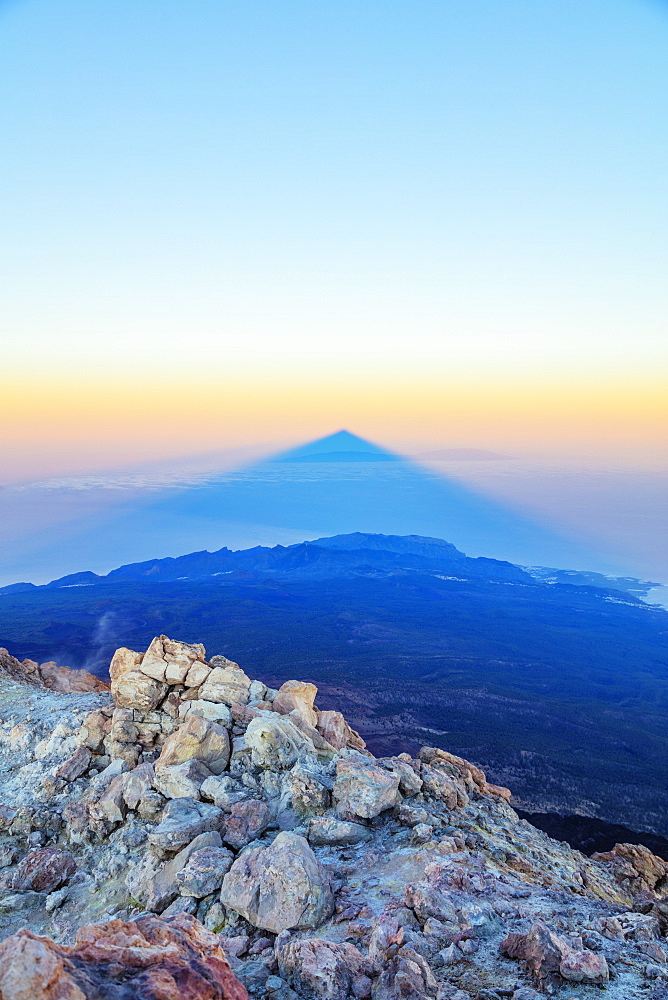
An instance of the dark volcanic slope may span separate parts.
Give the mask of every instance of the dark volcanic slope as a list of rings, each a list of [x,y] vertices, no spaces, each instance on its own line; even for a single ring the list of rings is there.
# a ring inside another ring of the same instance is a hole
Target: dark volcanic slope
[[[108,581],[103,585],[44,588],[0,597],[0,642],[16,655],[104,669],[112,650],[121,644],[144,650],[154,635],[164,633],[189,641],[202,641],[211,652],[224,652],[270,682],[296,677],[313,680],[321,687],[320,707],[340,707],[366,735],[374,752],[383,753],[435,743],[484,765],[495,780],[512,787],[525,807],[552,812],[583,812],[638,829],[666,833],[668,809],[665,764],[668,748],[668,615],[625,596],[585,587],[543,584],[524,577],[506,580],[390,568],[382,572],[312,579],[285,572],[282,579],[245,570],[198,582]]]

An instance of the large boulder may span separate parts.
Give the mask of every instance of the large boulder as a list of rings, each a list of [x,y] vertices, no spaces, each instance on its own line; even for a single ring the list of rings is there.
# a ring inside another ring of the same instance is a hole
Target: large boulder
[[[49,893],[57,889],[62,885],[75,873],[77,866],[73,856],[69,852],[54,848],[43,848],[29,853],[18,865],[10,877],[9,887],[16,891],[29,891]],[[0,997],[4,996],[0,991]]]
[[[351,815],[367,819],[374,818],[387,809],[394,807],[398,801],[399,776],[365,759],[352,759],[340,758],[337,762],[336,776],[332,794],[340,813],[345,816]]]
[[[56,778],[67,782],[71,782],[82,776],[90,766],[92,758],[91,752],[85,745],[80,745],[71,757],[58,767],[55,773]]]
[[[233,803],[230,812],[226,818],[223,840],[233,848],[239,849],[259,837],[267,827],[272,817],[267,804],[257,799],[248,799]]]
[[[301,764],[296,764],[290,774],[290,791],[293,809],[297,815],[304,818],[325,813],[331,804],[331,781],[326,784],[326,779],[316,770],[307,767]]]
[[[341,712],[328,710],[318,712],[317,729],[329,744],[337,749],[348,747],[359,750],[364,750],[366,745],[364,740],[350,727]]]
[[[144,917],[132,922],[116,920],[80,928],[73,946],[64,946],[23,929],[0,944],[0,995],[3,1000],[96,1000],[100,997],[156,1000],[248,1000],[247,991],[233,973],[217,938],[190,915],[180,914],[171,918]]]
[[[167,636],[162,635],[154,638],[145,653],[139,667],[142,673],[159,681],[165,682],[170,685],[183,684],[190,669],[198,662],[204,665],[205,649],[203,645],[199,644],[193,645],[169,639]]]
[[[372,977],[376,971],[373,964],[359,952],[355,946],[349,943],[337,943],[316,938],[293,940],[286,934],[280,936],[276,943],[276,951],[281,977],[294,987],[299,996],[311,1000],[347,1000],[350,996],[369,996]]]
[[[300,759],[315,755],[315,749],[312,743],[288,717],[267,718],[261,717],[252,720],[248,725],[245,735],[245,746],[251,749],[253,765],[272,770],[282,770],[290,768]]]
[[[189,760],[181,764],[162,767],[156,771],[152,784],[155,789],[168,799],[183,798],[199,798],[201,786],[207,778],[211,777],[211,771],[199,760]]]
[[[184,723],[165,741],[160,756],[155,764],[156,774],[162,768],[182,764],[191,760],[199,760],[214,774],[220,774],[228,767],[230,756],[230,744],[228,732],[224,727],[194,714],[188,717]]]
[[[501,955],[522,961],[542,990],[558,987],[563,979],[571,981],[600,985],[607,983],[609,979],[609,971],[605,957],[586,950],[576,950],[563,938],[558,935],[542,921],[536,921],[527,933],[510,933],[500,944]]]
[[[168,686],[164,683],[148,676],[140,670],[143,655],[127,648],[123,647],[116,650],[110,665],[111,693],[116,706],[135,709],[144,712],[153,711],[167,694]]]
[[[296,928],[303,929],[317,927],[332,914],[334,903],[328,876],[305,839],[291,832],[280,832],[270,846],[247,849],[235,862],[223,881],[220,901],[227,907],[239,913],[254,926],[275,933]]]
[[[370,830],[361,824],[342,821],[330,816],[315,816],[309,821],[307,833],[307,837],[310,843],[318,845],[335,845],[340,846],[357,844],[369,840],[372,835]]]
[[[95,803],[90,806],[90,815],[92,819],[113,825],[120,824],[124,819],[128,808],[123,794],[125,774],[119,774],[114,777]]]
[[[220,889],[224,876],[230,868],[234,859],[232,852],[224,848],[218,847],[206,847],[197,850],[191,854],[187,864],[177,873],[176,878],[180,894],[187,897],[202,898]]]
[[[130,869],[126,879],[127,886],[133,897],[147,910],[160,913],[179,896],[181,884],[177,877],[187,866],[191,859],[198,854],[208,850],[220,850],[222,844],[219,832],[211,831],[199,835],[167,862],[161,863],[153,857],[145,858],[144,864]]]
[[[223,823],[223,813],[219,808],[208,803],[199,802],[191,798],[178,798],[170,800],[165,807],[161,821],[148,836],[149,842],[159,854],[178,851],[201,833],[220,830]]]
[[[249,699],[249,692],[251,680],[237,664],[221,656],[211,658],[210,664],[212,668],[199,690],[199,698],[207,701],[231,705],[237,703],[246,704]]]
[[[122,780],[122,793],[126,804],[129,809],[136,810],[143,795],[152,788],[155,775],[153,765],[147,762],[124,774]]]
[[[294,711],[299,713],[303,719],[313,727],[317,726],[318,714],[314,707],[314,703],[318,688],[313,684],[296,680],[288,680],[281,686],[273,702],[273,710],[279,713],[287,715]]]

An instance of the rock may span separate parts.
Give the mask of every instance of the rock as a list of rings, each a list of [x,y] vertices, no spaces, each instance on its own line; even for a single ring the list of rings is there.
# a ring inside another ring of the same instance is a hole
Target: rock
[[[609,971],[605,957],[589,951],[574,951],[567,953],[560,962],[559,971],[562,977],[568,981],[601,985],[609,982]]]
[[[253,680],[250,685],[249,691],[250,701],[263,701],[267,693],[267,686],[262,682],[258,680]]]
[[[88,770],[92,757],[91,751],[86,746],[80,746],[71,757],[57,768],[55,775],[57,779],[71,782],[77,779]]]
[[[432,864],[425,869],[425,878],[415,883],[407,884],[404,891],[404,900],[407,907],[413,910],[423,924],[430,917],[458,927],[458,916],[454,898],[450,890],[450,885],[446,875],[440,865]]]
[[[52,912],[59,908],[68,899],[71,890],[68,888],[62,888],[47,895],[45,902],[45,908],[47,912]]]
[[[199,661],[204,667],[205,649],[201,644],[192,645],[172,640],[162,635],[154,638],[145,653],[140,664],[140,669],[143,673],[156,680],[170,684],[183,684],[187,674],[193,665]]]
[[[10,880],[10,887],[15,891],[29,891],[50,893],[62,886],[74,873],[77,867],[73,856],[67,851],[54,848],[43,848],[29,853],[18,865],[12,874]]]
[[[354,981],[360,977],[370,978],[375,972],[373,964],[367,959],[351,943],[337,943],[316,938],[294,940],[286,933],[278,937],[275,950],[281,977],[293,986],[301,997],[317,1000],[345,1000],[351,996]]]
[[[276,770],[290,769],[297,760],[315,754],[315,749],[309,739],[304,736],[293,722],[286,718],[256,718],[249,723],[245,735],[245,744],[251,750],[252,762],[255,766]]]
[[[331,804],[331,791],[323,782],[323,777],[317,771],[312,770],[301,764],[296,764],[292,769],[290,777],[290,791],[293,808],[299,817],[306,817],[324,814]]]
[[[508,803],[510,803],[512,796],[511,790],[503,786],[492,784],[487,782],[484,790],[486,794],[499,798]]]
[[[97,710],[87,714],[77,734],[77,741],[83,746],[94,752],[101,752],[104,740],[110,731],[112,723],[110,715],[102,710]]]
[[[128,772],[123,775],[122,786],[122,793],[126,804],[129,809],[136,810],[143,795],[152,788],[155,774],[152,764],[148,763],[144,763],[133,770]]]
[[[461,780],[469,791],[478,791],[484,794],[487,785],[486,776],[482,770],[468,761],[440,748],[424,747],[420,751],[419,756],[420,760],[437,768],[445,770],[451,777]]]
[[[137,806],[137,811],[140,817],[147,822],[152,823],[158,823],[161,819],[166,800],[157,792],[153,790],[149,790],[142,795]]]
[[[407,797],[416,795],[422,790],[423,782],[419,775],[411,764],[397,757],[383,759],[378,762],[384,766],[399,777],[399,790],[403,796]]]
[[[226,955],[236,957],[243,955],[248,949],[250,942],[249,936],[245,934],[233,936],[229,936],[221,934],[219,937],[221,944],[225,951]]]
[[[371,831],[360,824],[338,820],[330,816],[318,816],[312,818],[308,825],[307,838],[310,843],[318,845],[353,845],[371,839]]]
[[[190,689],[195,688],[199,688],[206,680],[210,674],[212,669],[208,664],[201,662],[194,662],[190,668],[183,682],[186,688]]]
[[[90,814],[93,819],[114,824],[120,824],[126,816],[127,807],[123,792],[123,787],[125,778],[125,774],[120,774],[113,778],[97,802],[90,806]]]
[[[261,835],[267,827],[272,817],[268,807],[263,801],[256,799],[248,799],[232,804],[230,812],[226,818],[223,836],[223,841],[235,849],[239,849]]]
[[[336,769],[336,776],[332,794],[341,815],[352,815],[368,819],[373,818],[385,810],[394,807],[398,800],[399,779],[397,775],[389,772],[375,764],[362,759],[358,760],[339,758]]]
[[[596,853],[591,856],[596,860],[612,863],[616,880],[627,887],[634,895],[647,890],[654,891],[660,883],[668,878],[668,862],[656,856],[644,845],[616,844],[612,851],[601,853]]]
[[[188,914],[180,914],[167,920],[147,916],[131,923],[117,920],[80,928],[74,946],[59,945],[47,938],[39,938],[27,930],[21,930],[0,945],[0,996],[5,1000],[97,1000],[101,997],[152,1000],[247,1000],[248,994],[232,971],[216,938]]]
[[[395,957],[404,940],[404,929],[395,915],[385,912],[374,921],[369,942],[369,959],[381,967]]]
[[[562,977],[571,981],[601,984],[608,981],[609,973],[605,957],[591,952],[573,949],[567,942],[540,921],[533,924],[528,933],[511,933],[500,943],[500,951],[504,956],[520,960],[533,975],[541,989],[558,986]]]
[[[0,870],[12,866],[18,857],[18,849],[13,843],[5,843],[0,846]]]
[[[314,703],[318,688],[313,684],[295,680],[289,680],[280,687],[273,701],[273,710],[281,714],[286,715],[294,711],[298,712],[303,719],[311,726],[316,727],[318,720],[318,714],[314,707]]]
[[[236,703],[247,704],[249,699],[250,679],[237,664],[223,657],[213,657],[210,662],[213,668],[199,690],[199,698],[207,701],[229,705]]]
[[[222,844],[220,836],[216,831],[201,834],[193,839],[189,844],[164,864],[158,865],[155,859],[148,859],[144,867],[131,869],[126,880],[129,890],[145,909],[160,913],[180,895],[180,884],[177,880],[177,876],[186,866],[193,855],[207,849],[220,849]]]
[[[442,801],[448,809],[454,810],[459,806],[465,807],[468,802],[468,797],[462,782],[442,771],[423,763],[421,770],[421,775],[424,793]]]
[[[229,775],[216,776],[212,775],[205,780],[200,789],[200,794],[202,798],[214,802],[214,804],[225,811],[229,811],[234,801],[239,801],[247,796],[247,792],[237,792],[238,787],[235,778]]]
[[[156,774],[164,767],[181,764],[190,760],[200,760],[213,774],[220,774],[228,767],[230,756],[230,745],[228,732],[225,728],[198,716],[191,716],[165,741],[160,756],[155,764]]]
[[[411,947],[404,947],[384,968],[374,991],[374,1000],[394,1000],[405,997],[414,1000],[436,1000],[439,992],[438,984],[427,961]]]
[[[4,648],[0,648],[0,676],[8,677],[21,683],[44,688],[61,693],[78,693],[101,692],[109,690],[109,685],[85,670],[73,669],[68,666],[59,666],[53,660],[39,665],[30,659],[19,661]]]
[[[199,700],[192,701],[182,702],[179,708],[179,717],[188,719],[191,715],[196,715],[229,728],[232,722],[230,708],[225,704]]]
[[[110,763],[90,781],[90,788],[97,793],[99,793],[109,786],[114,778],[129,771],[131,766],[124,760],[119,758],[114,760]]]
[[[223,814],[220,809],[210,804],[197,801],[191,798],[177,798],[169,801],[165,807],[161,821],[148,836],[149,843],[160,852],[170,852],[178,850],[202,833],[219,830],[222,826]]]
[[[294,928],[316,928],[333,912],[333,898],[327,874],[318,862],[304,837],[286,831],[279,833],[269,847],[250,848],[239,857],[225,876],[221,892],[221,902],[227,907],[239,913],[254,926],[276,933]]]
[[[224,875],[228,872],[234,860],[233,852],[220,847],[207,847],[198,850],[191,854],[187,864],[176,874],[176,881],[181,895],[202,898],[221,888]]]
[[[17,813],[16,810],[4,805],[0,805],[0,831],[4,831],[10,828],[15,819]]]
[[[155,772],[153,787],[164,796],[169,799],[182,798],[198,798],[200,794],[200,789],[204,781],[212,775],[209,770],[200,760],[189,760],[183,763],[170,766],[164,766]]]
[[[140,668],[143,655],[123,647],[117,650],[110,665],[111,691],[116,706],[137,709],[144,712],[153,711],[167,694],[167,685],[146,675]]]
[[[337,754],[335,748],[328,743],[317,729],[307,722],[299,710],[295,709],[284,718],[289,718],[299,730],[310,742],[318,753],[318,758],[331,759]]]
[[[341,713],[337,711],[323,711],[318,713],[316,728],[332,747],[342,749],[349,747],[359,750],[364,750],[366,745],[363,739],[350,727]]]
[[[163,920],[181,913],[195,915],[197,910],[197,901],[194,897],[182,896],[180,895],[162,911],[161,916]]]

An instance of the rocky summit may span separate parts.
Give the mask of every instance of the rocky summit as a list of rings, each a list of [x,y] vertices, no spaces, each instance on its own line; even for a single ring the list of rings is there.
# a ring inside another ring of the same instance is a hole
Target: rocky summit
[[[537,1000],[542,997],[668,1000],[668,864],[641,846],[623,844],[588,858],[517,818],[508,789],[489,784],[481,768],[441,749],[425,747],[416,755],[374,758],[338,711],[318,711],[316,686],[294,679],[273,690],[221,654],[207,658],[205,647],[158,636],[144,653],[119,648],[110,664],[111,689],[87,675],[0,655],[0,1000],[243,1000],[249,996],[277,1000],[501,1000]]]

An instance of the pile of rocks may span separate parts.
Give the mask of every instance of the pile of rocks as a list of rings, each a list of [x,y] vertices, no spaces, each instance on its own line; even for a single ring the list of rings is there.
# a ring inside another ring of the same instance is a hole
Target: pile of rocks
[[[21,1000],[19,964],[52,971],[30,987],[33,998],[113,996],[241,998],[244,994],[286,1000],[299,998],[413,1000],[529,1000],[573,984],[579,990],[602,990],[616,1000],[668,998],[668,865],[645,848],[620,845],[612,852],[589,859],[518,819],[508,790],[489,784],[480,768],[439,748],[423,748],[419,755],[375,759],[339,712],[318,710],[315,685],[294,680],[274,691],[222,655],[207,659],[204,648],[159,636],[144,654],[120,648],[110,666],[111,692],[79,696],[79,712],[69,696],[51,694],[50,723],[42,706],[0,727],[0,878],[0,999]],[[114,994],[110,983],[130,983]]]

